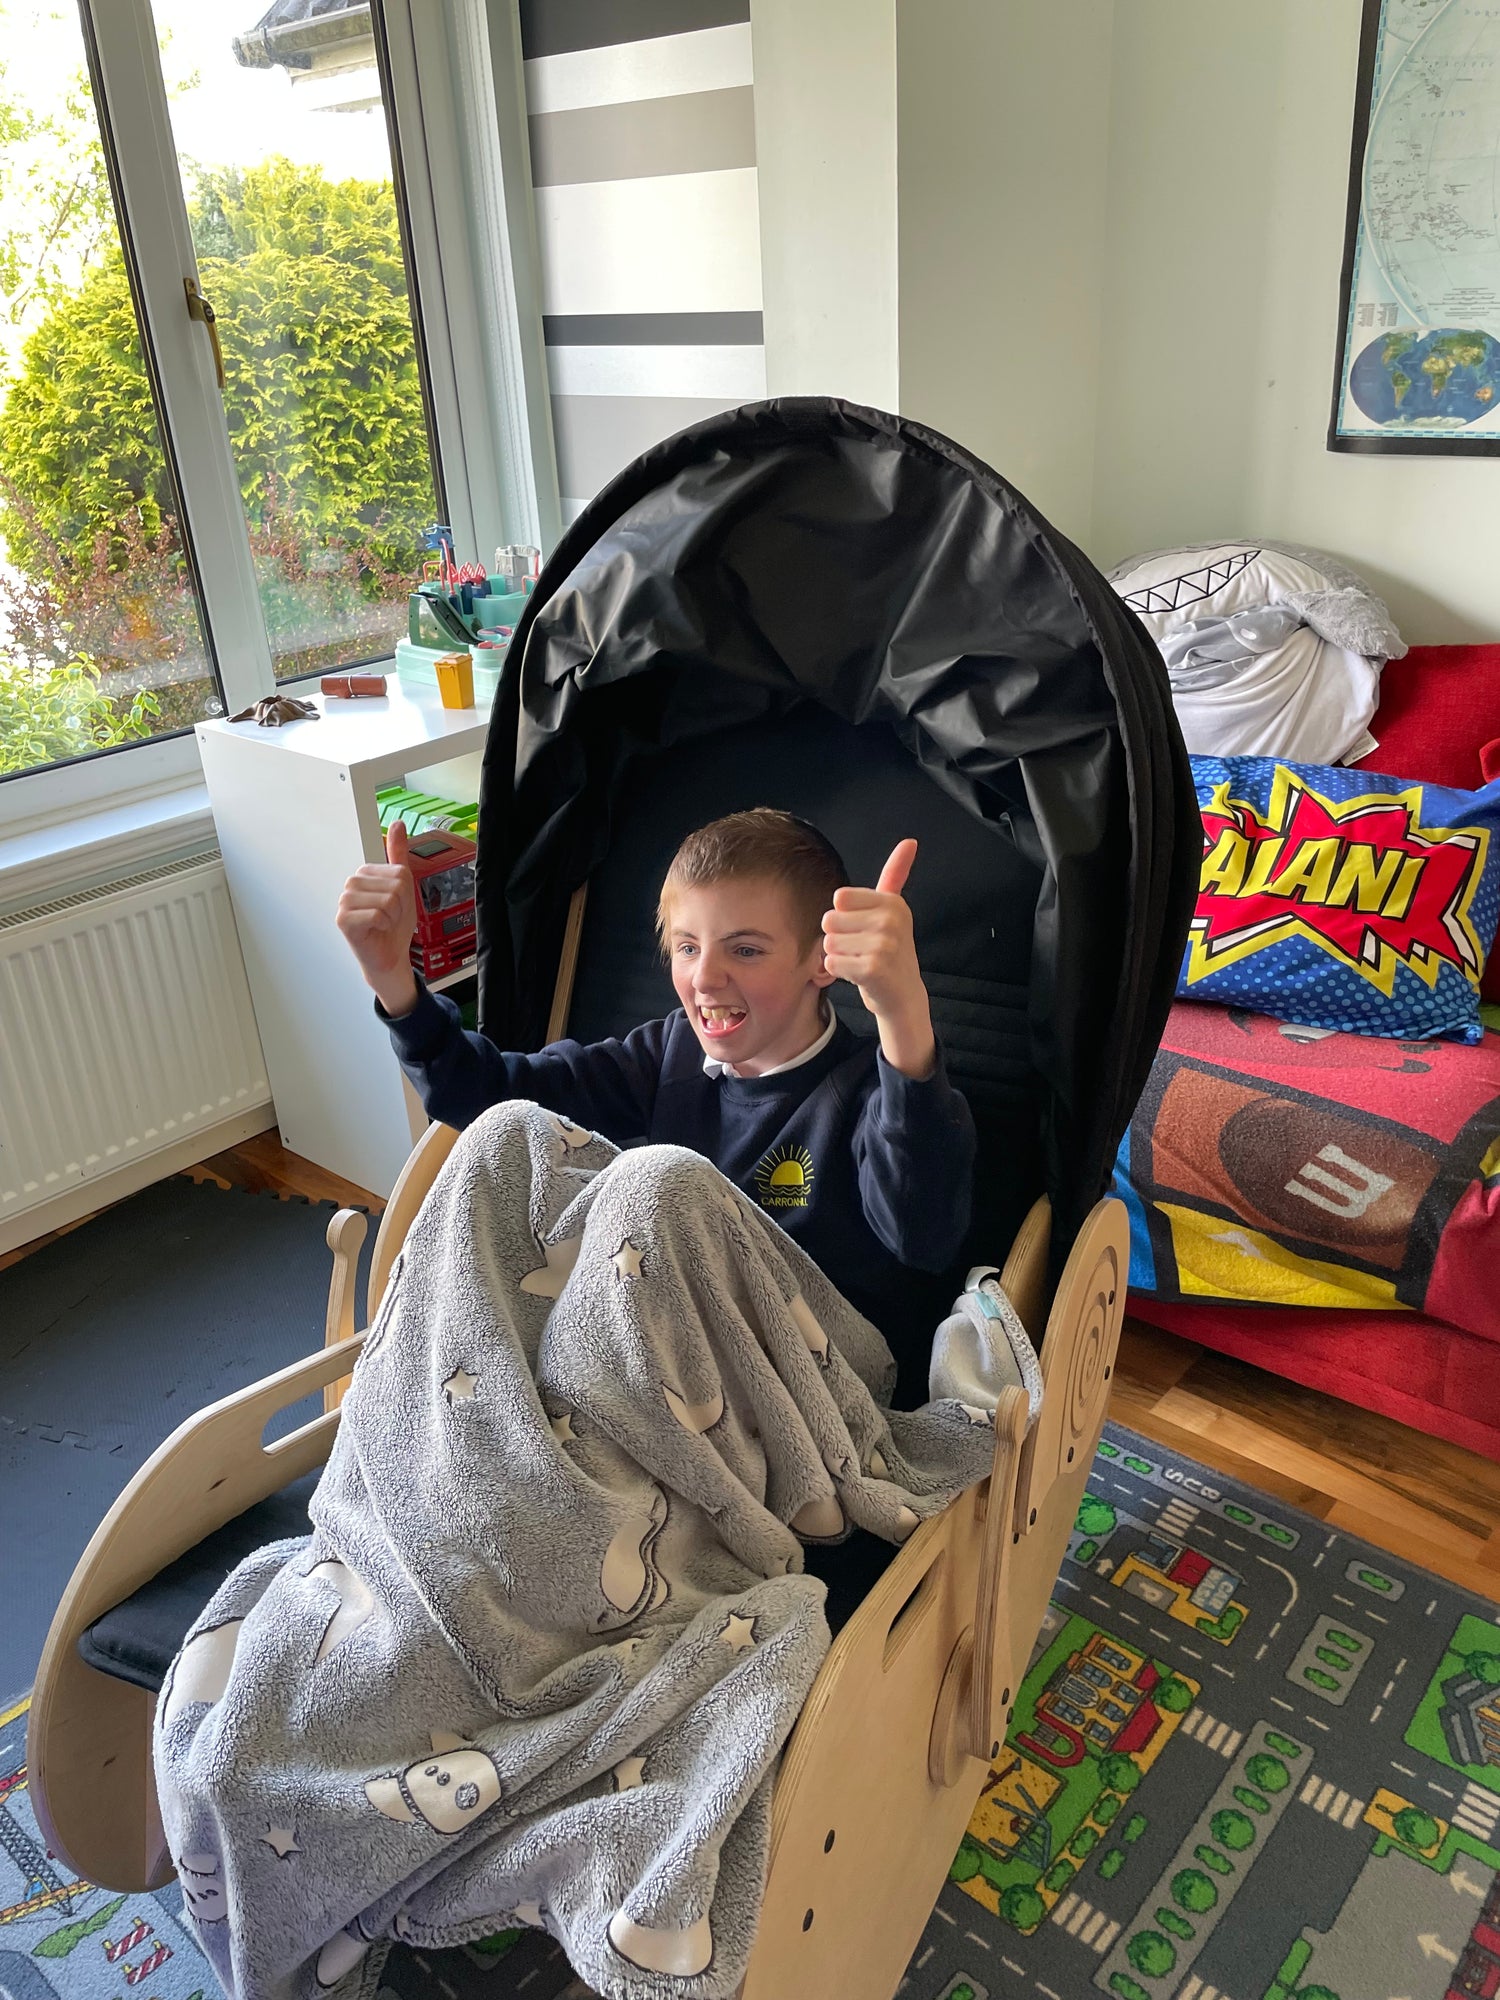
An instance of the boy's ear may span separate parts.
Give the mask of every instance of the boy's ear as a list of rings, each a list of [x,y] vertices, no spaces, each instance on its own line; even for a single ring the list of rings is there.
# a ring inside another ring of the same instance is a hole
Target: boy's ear
[[[814,968],[811,976],[812,982],[818,989],[824,989],[836,982],[837,976],[827,969],[825,958],[825,942],[821,934],[814,949]]]

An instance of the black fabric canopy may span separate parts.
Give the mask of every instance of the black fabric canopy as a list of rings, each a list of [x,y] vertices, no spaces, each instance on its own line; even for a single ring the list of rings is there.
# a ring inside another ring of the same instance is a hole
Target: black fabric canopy
[[[506,1047],[542,1044],[569,898],[633,829],[660,818],[660,840],[632,851],[669,854],[696,781],[691,825],[755,799],[782,804],[793,768],[816,758],[844,818],[829,834],[849,841],[848,769],[868,757],[871,776],[859,796],[874,854],[915,828],[901,821],[891,758],[962,808],[931,800],[945,876],[928,893],[966,903],[967,933],[950,930],[938,1032],[967,1039],[977,1078],[986,1039],[1020,1041],[1036,1134],[1007,1133],[999,1094],[981,1144],[1031,1157],[1053,1203],[1062,1249],[1107,1183],[1115,1149],[1145,1079],[1171,1000],[1194,897],[1202,836],[1189,771],[1156,646],[1092,565],[995,472],[942,436],[894,416],[826,399],[778,399],[709,419],[647,452],[603,490],[557,544],[515,634],[487,745],[479,827],[481,1025]],[[608,934],[592,892],[582,961],[585,983]],[[634,922],[653,904],[659,877],[635,886]],[[611,1020],[617,1032],[645,1015],[621,998]],[[912,895],[927,970],[920,860]],[[798,806],[823,823],[815,798]],[[983,950],[1009,957],[986,969]]]

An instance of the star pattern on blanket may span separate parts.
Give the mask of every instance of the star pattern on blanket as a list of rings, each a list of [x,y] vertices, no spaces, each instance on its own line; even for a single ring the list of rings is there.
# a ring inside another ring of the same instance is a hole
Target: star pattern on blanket
[[[576,1264],[581,1248],[581,1237],[571,1236],[559,1242],[538,1245],[544,1259],[543,1265],[525,1274],[520,1280],[520,1289],[530,1295],[557,1301]]]
[[[750,1651],[755,1643],[755,1618],[731,1613],[717,1635],[728,1647],[731,1652],[738,1654]]]
[[[614,1768],[613,1773],[616,1791],[620,1792],[641,1787],[644,1782],[644,1757],[637,1755],[622,1759]]]
[[[617,1279],[623,1280],[639,1278],[642,1274],[642,1262],[643,1252],[627,1237],[612,1258],[613,1265]]]
[[[442,1385],[443,1392],[449,1405],[473,1402],[479,1377],[460,1366]]]
[[[560,1415],[549,1419],[551,1430],[556,1442],[563,1443],[575,1440],[576,1434],[573,1428],[572,1413],[564,1412]]]
[[[295,1839],[295,1830],[271,1826],[262,1838],[265,1844],[271,1847],[279,1859],[283,1860],[294,1854],[303,1851]]]
[[[989,1427],[993,1421],[993,1413],[987,1409],[961,1402],[960,1407],[967,1419],[970,1426],[977,1427]]]

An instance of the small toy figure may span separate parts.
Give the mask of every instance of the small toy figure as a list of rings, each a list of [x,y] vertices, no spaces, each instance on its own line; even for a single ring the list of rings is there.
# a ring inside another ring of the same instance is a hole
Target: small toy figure
[[[320,690],[327,697],[346,699],[384,696],[387,691],[386,677],[382,674],[366,672],[348,672],[325,675],[320,679]]]
[[[252,721],[263,727],[278,727],[288,722],[300,719],[320,719],[319,712],[313,703],[283,695],[266,696],[230,718],[233,723]]]

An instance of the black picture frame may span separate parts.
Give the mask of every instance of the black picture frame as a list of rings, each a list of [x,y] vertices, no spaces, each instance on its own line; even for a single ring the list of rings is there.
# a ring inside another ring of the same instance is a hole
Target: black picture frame
[[[1363,0],[1339,297],[1338,339],[1326,449],[1347,454],[1474,457],[1500,455],[1500,431],[1467,437],[1452,434],[1423,436],[1345,435],[1339,429],[1347,370],[1351,364],[1351,306],[1362,205],[1361,192],[1375,71],[1386,0]]]

